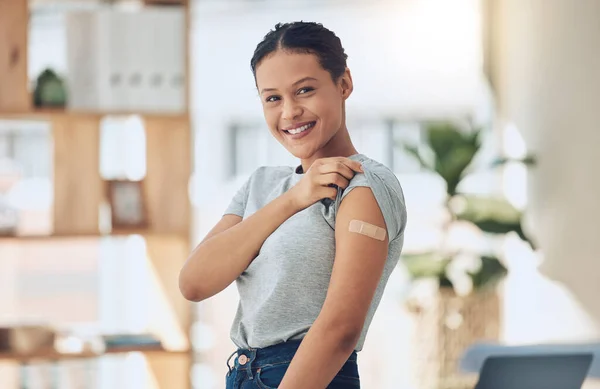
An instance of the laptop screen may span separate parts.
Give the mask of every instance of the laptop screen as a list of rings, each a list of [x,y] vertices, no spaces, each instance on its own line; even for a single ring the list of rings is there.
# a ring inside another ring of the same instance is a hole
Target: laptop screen
[[[592,354],[579,354],[531,355],[509,356],[496,356],[490,357],[484,362],[476,389],[580,389],[588,373],[593,358]]]

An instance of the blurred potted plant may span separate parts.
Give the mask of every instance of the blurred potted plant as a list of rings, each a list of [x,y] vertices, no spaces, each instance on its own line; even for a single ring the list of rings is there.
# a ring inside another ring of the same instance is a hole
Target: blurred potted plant
[[[523,214],[506,200],[498,197],[464,194],[459,192],[460,184],[468,175],[476,170],[474,160],[481,149],[485,129],[469,126],[465,128],[451,122],[440,122],[427,125],[425,129],[425,144],[421,147],[402,145],[426,170],[437,175],[445,182],[446,196],[444,203],[445,219],[441,228],[442,238],[439,246],[427,252],[403,256],[402,261],[413,281],[429,280],[427,290],[415,288],[416,292],[409,298],[408,305],[417,321],[414,350],[419,389],[455,388],[472,386],[472,382],[458,375],[458,362],[465,348],[477,341],[498,339],[500,326],[500,304],[495,288],[507,273],[498,250],[491,249],[486,252],[475,252],[451,243],[451,231],[458,226],[468,227],[471,232],[478,230],[480,235],[500,239],[510,233],[516,233],[519,237],[533,246],[533,242],[525,234],[523,228]],[[500,158],[490,164],[496,167],[515,160]],[[531,156],[518,161],[528,165],[535,163]]]
[[[36,80],[33,96],[34,102],[34,106],[40,108],[44,107],[55,108],[65,108],[67,101],[67,95],[65,82],[53,69],[46,69],[40,73]]]

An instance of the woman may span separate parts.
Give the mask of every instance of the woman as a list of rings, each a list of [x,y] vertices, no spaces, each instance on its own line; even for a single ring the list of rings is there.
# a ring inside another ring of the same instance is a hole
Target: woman
[[[188,300],[201,301],[220,292],[235,280],[240,294],[240,301],[230,335],[237,349],[233,368],[228,359],[227,388],[335,389],[360,387],[356,355],[362,348],[368,328],[390,274],[396,265],[402,248],[406,214],[401,187],[394,174],[385,166],[358,153],[351,141],[346,125],[345,102],[353,91],[352,77],[346,65],[347,57],[339,39],[335,34],[318,23],[296,22],[277,25],[256,48],[251,65],[267,124],[273,136],[291,153],[302,161],[298,167],[263,167],[256,170],[235,196],[223,217],[191,254],[180,274],[180,290]]]

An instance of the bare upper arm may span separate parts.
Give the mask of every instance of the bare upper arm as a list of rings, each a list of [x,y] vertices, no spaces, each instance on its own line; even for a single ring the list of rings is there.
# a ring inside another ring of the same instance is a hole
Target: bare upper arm
[[[388,251],[388,237],[387,233],[383,241],[349,231],[350,220],[359,220],[387,230],[382,212],[370,188],[364,187],[357,187],[350,192],[342,202],[337,214],[335,231],[336,251],[335,259],[327,295],[322,311],[323,319],[335,324],[358,336],[364,325],[365,320],[386,262]]]

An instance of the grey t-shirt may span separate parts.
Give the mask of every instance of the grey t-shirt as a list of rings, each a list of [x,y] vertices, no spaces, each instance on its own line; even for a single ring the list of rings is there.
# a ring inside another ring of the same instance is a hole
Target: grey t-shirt
[[[406,211],[402,189],[394,173],[383,165],[359,153],[349,158],[361,162],[365,173],[355,175],[345,190],[339,192],[336,200],[324,199],[294,215],[286,221],[266,239],[257,256],[236,281],[240,299],[230,336],[235,345],[241,348],[261,348],[304,337],[319,314],[324,303],[332,272],[335,253],[335,217],[341,201],[354,187],[370,187],[385,218],[389,239],[388,257],[359,340],[354,350],[361,351],[369,327],[390,275],[397,264],[403,246]],[[233,214],[246,218],[294,186],[302,177],[294,167],[261,167],[255,171],[234,197],[225,214]]]

